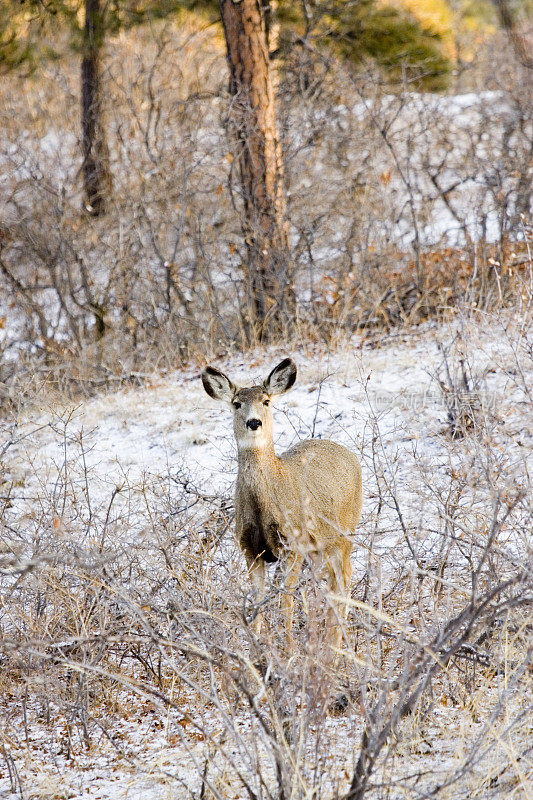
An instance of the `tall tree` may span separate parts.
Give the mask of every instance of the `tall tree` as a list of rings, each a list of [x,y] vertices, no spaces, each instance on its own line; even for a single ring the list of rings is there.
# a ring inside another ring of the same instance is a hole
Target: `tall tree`
[[[94,215],[99,215],[105,212],[112,186],[109,164],[109,154],[102,117],[102,92],[101,53],[104,40],[104,21],[100,0],[85,0],[85,17],[83,41],[83,54],[81,66],[81,110],[84,190],[87,210]]]
[[[260,340],[271,338],[293,323],[294,311],[294,295],[292,287],[287,226],[285,222],[285,202],[281,145],[277,130],[275,105],[263,11],[264,0],[220,0],[220,10],[226,42],[230,76],[230,91],[232,98],[229,113],[230,130],[236,145],[243,204],[243,232],[247,247],[247,265],[250,332]]]

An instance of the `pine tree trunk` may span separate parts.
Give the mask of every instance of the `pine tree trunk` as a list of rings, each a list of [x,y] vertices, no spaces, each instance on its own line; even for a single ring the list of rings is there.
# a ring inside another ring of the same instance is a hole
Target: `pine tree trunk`
[[[261,0],[219,0],[227,48],[232,99],[229,114],[229,128],[236,144],[243,203],[243,231],[247,247],[247,265],[249,304],[249,326],[251,334],[262,340],[273,338],[291,328],[294,322],[295,304],[291,281],[288,237],[285,219],[285,203],[281,146],[277,131],[274,97]]]
[[[83,55],[81,67],[81,105],[84,189],[87,210],[94,215],[99,215],[105,212],[106,204],[111,192],[112,184],[109,166],[109,154],[102,119],[102,93],[100,63],[100,54],[104,36],[102,13],[99,0],[85,0],[85,18]]]

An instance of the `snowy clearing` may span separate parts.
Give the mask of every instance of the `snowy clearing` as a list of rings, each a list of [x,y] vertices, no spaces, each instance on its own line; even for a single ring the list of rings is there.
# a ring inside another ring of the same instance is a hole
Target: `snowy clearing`
[[[475,456],[482,444],[500,466],[494,471],[502,493],[525,481],[532,468],[533,437],[530,390],[533,380],[530,334],[517,319],[464,320],[438,328],[432,325],[389,335],[379,344],[355,338],[337,353],[310,346],[303,352],[269,350],[245,359],[236,356],[216,364],[239,383],[261,378],[287,353],[296,359],[299,370],[298,383],[274,413],[277,452],[300,439],[319,435],[351,446],[363,461],[365,502],[353,555],[355,600],[359,599],[364,577],[378,563],[382,606],[416,634],[423,634],[401,607],[405,589],[386,600],[402,574],[407,581],[436,569],[448,544],[440,497],[449,490],[451,475],[467,471],[455,514],[466,530],[486,526],[490,491],[481,479]],[[196,367],[180,374],[152,377],[141,387],[121,390],[61,411],[45,400],[8,432],[13,440],[3,484],[14,487],[5,516],[19,562],[30,564],[38,553],[81,552],[87,560],[98,546],[111,559],[137,552],[138,566],[116,595],[142,627],[158,598],[170,603],[185,566],[173,564],[175,584],[162,579],[158,590],[147,584],[161,576],[154,533],[160,527],[162,540],[188,489],[213,504],[230,503],[236,466],[230,410],[215,404],[203,391]],[[202,796],[203,776],[214,795],[243,796],[228,764],[268,781],[274,776],[272,756],[245,709],[236,708],[227,749],[226,710],[193,686],[183,663],[176,705],[166,708],[135,677],[117,674],[122,684],[110,707],[103,698],[95,702],[90,748],[72,729],[64,706],[50,698],[45,705],[36,698],[48,679],[43,675],[20,675],[4,692],[6,769],[0,779],[0,791],[5,798],[168,798]],[[383,772],[397,777],[420,770],[425,788],[452,775],[475,737],[487,739],[487,720],[497,739],[506,738],[489,719],[501,689],[498,678],[490,687],[482,682],[467,703],[449,704],[444,693],[421,730],[407,720],[405,740]],[[300,780],[311,787],[313,772],[322,769],[321,790],[327,797],[347,789],[363,724],[359,710],[349,716],[330,716],[306,730]],[[224,582],[231,572],[236,592],[247,592],[244,565],[227,528],[209,559],[206,592],[221,592],[232,607]],[[458,437],[450,437],[446,386],[465,372],[468,376],[468,407],[473,429]],[[508,565],[516,565],[528,555],[527,518],[520,510],[510,525],[501,529],[497,544]],[[443,594],[436,605],[424,600],[427,630],[435,626],[434,609],[453,608],[462,590],[460,575],[465,566],[459,549],[451,554]],[[500,787],[516,788],[515,797],[522,797],[523,784],[505,771],[505,754],[495,750],[494,770],[503,770]],[[85,629],[80,610],[71,609],[79,633],[54,644],[61,654]],[[525,698],[518,690],[507,706],[521,718]],[[195,501],[182,507],[184,518],[194,520],[203,507]],[[7,600],[3,615],[3,633],[12,636],[13,622]],[[482,767],[469,776],[481,786],[489,779]],[[185,560],[200,541],[188,538],[187,550],[177,550]],[[44,519],[40,543],[33,537]],[[327,746],[316,763],[312,750],[321,751]],[[300,711],[301,695],[292,697]]]

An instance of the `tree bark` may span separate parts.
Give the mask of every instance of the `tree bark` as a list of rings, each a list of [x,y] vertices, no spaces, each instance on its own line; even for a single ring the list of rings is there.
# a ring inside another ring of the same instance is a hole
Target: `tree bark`
[[[113,188],[109,166],[109,155],[102,118],[102,85],[100,63],[100,58],[104,35],[103,16],[99,0],[85,0],[85,17],[83,55],[81,67],[81,106],[83,165],[83,173],[86,208],[92,215],[99,215],[105,212],[107,202]]]
[[[261,0],[220,0],[220,8],[227,48],[232,100],[228,117],[231,135],[236,144],[243,204],[243,232],[247,246],[248,310],[248,326],[252,335],[261,340],[272,339],[291,328],[294,322],[295,306],[291,277],[283,176],[282,152],[277,130],[274,96]]]

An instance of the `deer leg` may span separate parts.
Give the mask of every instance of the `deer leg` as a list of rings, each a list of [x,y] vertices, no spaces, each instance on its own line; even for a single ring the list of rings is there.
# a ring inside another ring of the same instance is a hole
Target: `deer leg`
[[[342,562],[343,584],[343,592],[345,595],[347,600],[350,600],[351,596],[352,563],[351,562],[352,542],[348,541],[343,551]],[[348,618],[350,607],[348,602],[344,603],[343,615],[345,620]]]
[[[302,568],[303,560],[303,556],[298,553],[291,553],[288,558],[287,569],[285,579],[285,591],[283,605],[286,629],[285,633],[288,652],[292,652],[294,648],[294,642],[292,634],[293,607],[294,601],[293,594]]]
[[[350,585],[351,573],[350,549],[342,547],[327,559],[328,580],[330,591],[339,596],[346,596],[348,590]],[[346,619],[348,612],[348,604],[341,601],[343,600],[331,600],[327,615],[327,624],[330,641],[333,648],[339,648],[342,640],[342,626],[341,619]]]
[[[264,599],[265,595],[265,563],[261,557],[253,559],[248,559],[248,570],[250,581],[252,585],[254,593],[254,599],[256,606],[260,606]],[[263,620],[263,614],[261,610],[257,610],[253,626],[256,636],[260,636]]]

